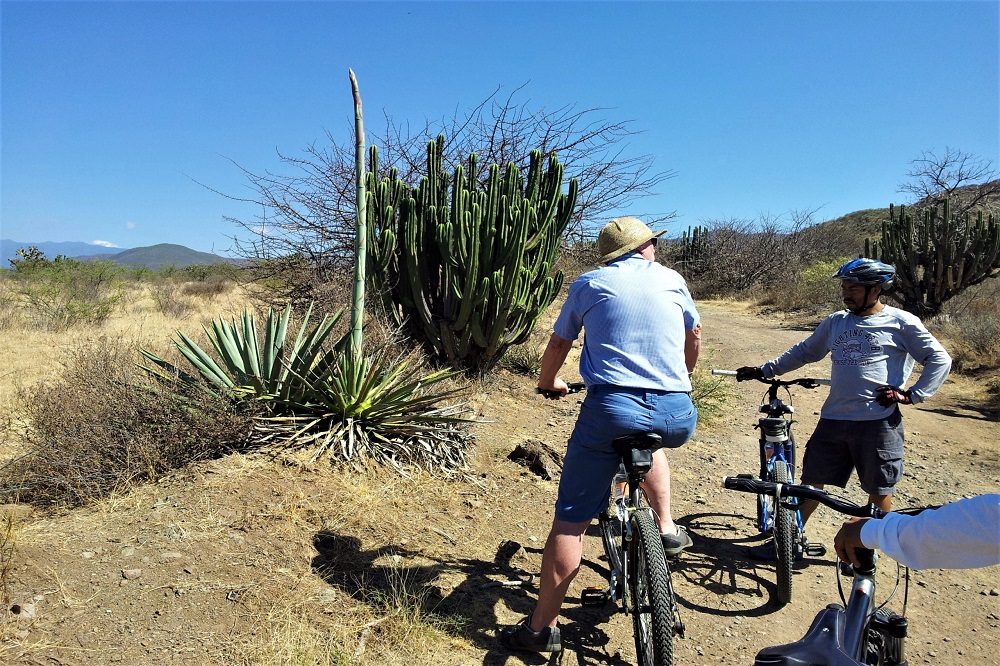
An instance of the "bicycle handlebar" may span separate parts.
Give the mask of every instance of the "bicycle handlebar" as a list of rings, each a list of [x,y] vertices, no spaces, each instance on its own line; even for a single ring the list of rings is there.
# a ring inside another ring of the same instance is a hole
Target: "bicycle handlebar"
[[[789,380],[781,380],[776,378],[766,379],[761,379],[756,380],[768,385],[780,387],[784,387],[796,385],[812,389],[824,384],[828,386],[832,383],[830,379],[820,378],[801,378]],[[736,376],[737,372],[733,370],[712,369],[710,374],[724,376]]]
[[[835,497],[820,489],[805,485],[789,484],[780,484],[756,479],[745,476],[723,477],[723,487],[727,489],[756,494],[763,494],[772,495],[779,499],[783,497],[792,497],[817,501],[843,514],[863,518],[880,518],[884,516],[884,512],[872,505],[863,507],[848,501]]]
[[[571,394],[581,392],[585,390],[586,386],[584,382],[571,382],[566,385],[568,389],[566,394]],[[543,395],[546,397],[553,398],[561,397],[563,394],[558,391],[543,389],[539,387],[536,387],[536,393]]]

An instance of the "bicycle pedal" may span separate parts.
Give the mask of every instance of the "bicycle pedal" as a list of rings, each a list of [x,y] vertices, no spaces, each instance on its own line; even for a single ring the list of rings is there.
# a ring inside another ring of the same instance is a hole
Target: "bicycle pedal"
[[[580,596],[581,604],[586,607],[598,607],[606,605],[611,599],[610,588],[597,586],[583,588]]]
[[[804,547],[805,554],[811,557],[822,557],[826,555],[827,550],[825,546],[819,543],[807,543]]]

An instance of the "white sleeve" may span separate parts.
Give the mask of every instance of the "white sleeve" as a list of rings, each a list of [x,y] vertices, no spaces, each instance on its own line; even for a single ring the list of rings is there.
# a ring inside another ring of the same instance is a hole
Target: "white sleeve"
[[[987,494],[946,504],[938,509],[925,511],[917,515],[906,515],[890,513],[882,519],[866,521],[860,533],[862,543],[868,548],[876,548],[904,565],[915,569],[936,568],[973,568],[1000,564],[1000,494]]]

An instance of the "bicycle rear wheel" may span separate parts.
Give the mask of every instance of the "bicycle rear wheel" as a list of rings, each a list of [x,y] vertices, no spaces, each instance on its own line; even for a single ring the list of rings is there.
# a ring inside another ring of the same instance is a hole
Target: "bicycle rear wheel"
[[[673,619],[670,579],[660,535],[649,510],[640,510],[633,513],[631,518],[633,537],[629,545],[629,570],[628,582],[630,591],[634,633],[638,665],[643,666],[671,666],[672,660]]]
[[[795,511],[775,501],[773,505],[774,511],[774,528],[773,532],[777,558],[777,598],[780,604],[784,605],[790,602],[792,597],[792,572],[795,554],[795,544],[796,522]],[[783,461],[779,460],[774,463],[774,482],[780,484],[791,484],[791,477],[787,464]]]

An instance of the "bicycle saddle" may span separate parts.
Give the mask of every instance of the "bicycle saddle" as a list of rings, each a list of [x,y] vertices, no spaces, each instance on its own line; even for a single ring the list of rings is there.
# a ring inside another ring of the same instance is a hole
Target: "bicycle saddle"
[[[615,438],[612,443],[614,449],[622,459],[625,466],[628,471],[642,476],[650,470],[652,465],[652,455],[655,450],[663,447],[662,438],[656,432],[643,432],[639,433],[633,433]]]
[[[849,656],[842,648],[845,618],[842,607],[831,604],[817,615],[804,637],[796,642],[779,646],[764,648],[756,656],[754,666],[858,666],[859,662]]]

